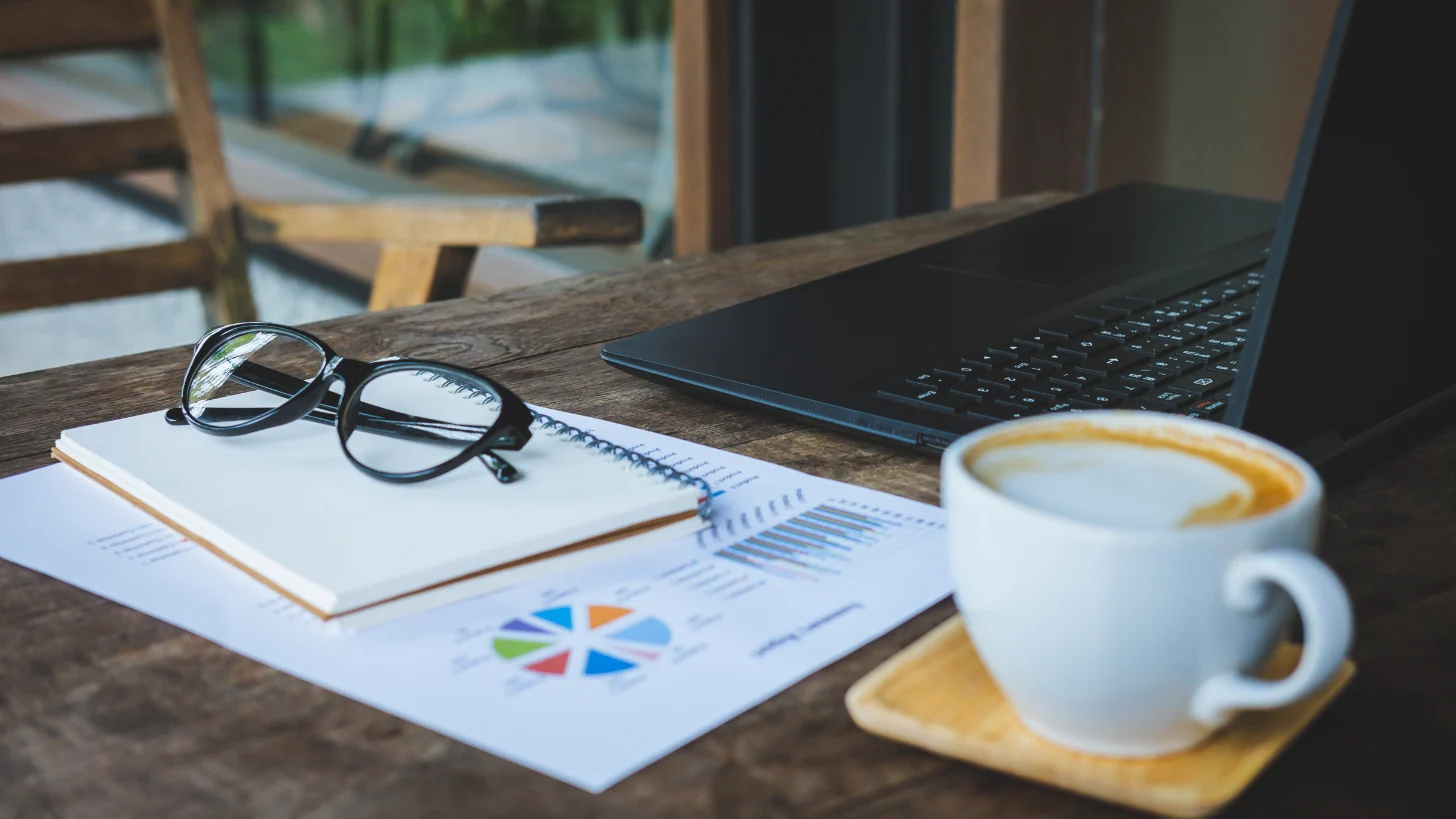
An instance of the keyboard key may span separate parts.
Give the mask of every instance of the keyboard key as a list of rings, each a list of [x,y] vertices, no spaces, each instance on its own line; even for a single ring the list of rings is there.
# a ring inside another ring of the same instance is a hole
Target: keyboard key
[[[1199,395],[1223,389],[1232,383],[1233,377],[1227,374],[1209,371],[1204,371],[1184,375],[1169,384],[1169,389],[1182,390]]]
[[[1207,288],[1190,295],[1187,299],[1198,305],[1203,309],[1208,309],[1216,306],[1223,302],[1224,298],[1220,292],[1212,288]]]
[[[1042,348],[1050,346],[1055,346],[1060,341],[1060,337],[1047,333],[1039,331],[1028,331],[1015,334],[1015,341]]]
[[[1025,342],[1011,342],[1013,343],[999,345],[990,349],[989,352],[993,354],[999,354],[1008,356],[1012,358],[1018,358],[1041,348],[1037,345],[1029,344]]]
[[[998,399],[999,402],[1013,405],[1028,409],[1040,409],[1050,405],[1052,401],[1049,397],[1028,391],[1017,391]]]
[[[1212,315],[1202,315],[1179,324],[1179,326],[1196,331],[1205,335],[1217,332],[1227,327],[1230,323]]]
[[[1032,360],[1028,360],[1006,365],[1002,369],[1007,372],[1027,375],[1033,378],[1053,373],[1059,370],[1059,367],[1039,363]]]
[[[895,385],[880,389],[878,394],[882,397],[921,408],[944,413],[953,413],[964,408],[967,402],[948,394],[944,394],[934,389],[919,389],[907,384],[903,386]]]
[[[1022,379],[1015,376],[1005,376],[998,374],[983,376],[977,383],[977,385],[985,385],[997,390],[999,392],[1008,392],[1013,388],[1021,385]]]
[[[1102,336],[1095,335],[1080,337],[1062,342],[1058,349],[1084,355],[1090,355],[1120,346],[1116,340]]]
[[[1050,376],[1050,383],[1063,384],[1081,389],[1094,385],[1101,381],[1101,377],[1087,373],[1073,372],[1065,372]]]
[[[918,385],[925,388],[940,388],[944,383],[945,379],[934,373],[923,373],[911,377],[906,380],[913,385]]]
[[[984,372],[989,372],[996,367],[1015,360],[1013,357],[989,352],[977,357],[967,357],[962,359],[963,363],[979,369]]]
[[[1074,408],[1072,403],[1066,401],[1062,401],[1050,405],[1043,410],[1048,413],[1069,411]]]
[[[1130,316],[1124,319],[1119,325],[1126,325],[1130,327],[1134,327],[1141,331],[1141,334],[1147,334],[1157,327],[1163,325],[1156,323],[1161,317],[1156,317],[1149,313],[1142,313]]]
[[[1208,362],[1219,360],[1227,354],[1227,350],[1204,343],[1200,343],[1183,347],[1177,352],[1182,356]]]
[[[1035,392],[1053,398],[1057,398],[1074,395],[1080,391],[1081,387],[1054,381],[1035,382],[1023,388],[1026,392]]]
[[[1204,340],[1204,344],[1216,346],[1234,350],[1239,348],[1244,344],[1246,334],[1233,332],[1228,332],[1211,336]]]
[[[1170,405],[1175,408],[1183,405],[1193,400],[1193,396],[1186,393],[1165,390],[1160,392],[1152,393],[1142,400],[1153,400],[1163,402]]]
[[[1014,420],[1033,415],[1036,411],[1012,405],[992,402],[977,407],[970,412],[975,415],[979,415],[998,420]]]
[[[1236,374],[1238,371],[1238,358],[1229,358],[1212,365],[1208,369],[1223,373]]]
[[[1124,397],[1135,397],[1146,392],[1146,386],[1130,381],[1124,381],[1118,382],[1108,381],[1099,386],[1093,394],[1106,392]]]
[[[1154,337],[1172,341],[1180,345],[1190,344],[1202,337],[1202,333],[1198,331],[1185,328],[1181,326],[1170,326],[1156,332]]]
[[[1124,345],[1124,349],[1148,353],[1155,356],[1169,350],[1173,350],[1181,346],[1176,342],[1167,339],[1153,338],[1143,338],[1130,341]]]
[[[1099,326],[1095,322],[1073,317],[1069,317],[1061,319],[1053,320],[1040,325],[1041,332],[1062,338],[1069,338],[1078,336]]]
[[[1056,351],[1042,351],[1039,355],[1032,359],[1032,362],[1045,367],[1050,372],[1058,371],[1074,365],[1080,358],[1067,353]]]
[[[1140,365],[1151,358],[1147,353],[1118,349],[1092,356],[1078,364],[1078,368],[1101,376],[1108,376]]]
[[[1185,305],[1171,304],[1157,305],[1152,314],[1166,318],[1171,322],[1186,320],[1188,318],[1196,314],[1197,310]]]
[[[1127,401],[1123,396],[1109,392],[1098,391],[1069,400],[1075,406],[1097,409],[1109,409],[1121,406]]]
[[[964,363],[946,363],[933,368],[935,374],[940,376],[948,382],[958,382],[977,377],[981,373],[989,370],[978,365],[972,365]]]
[[[1128,405],[1130,408],[1150,411],[1165,412],[1175,409],[1176,405],[1171,403],[1150,398],[1144,397],[1132,402]]]
[[[956,396],[964,398],[971,402],[978,402],[984,400],[992,400],[1005,390],[998,385],[993,385],[982,383],[957,384],[950,387],[950,393]]]
[[[1206,362],[1201,359],[1185,356],[1180,353],[1174,352],[1156,358],[1151,361],[1151,366],[1179,375],[1199,369],[1205,366]]]
[[[1059,365],[1063,369],[1075,366],[1075,364],[1085,358],[1085,354],[1058,349],[1049,351],[1044,351],[1033,359],[1043,363]]]
[[[1097,334],[1121,341],[1126,341],[1146,335],[1147,330],[1125,322],[1120,322],[1114,325],[1102,328]]]
[[[1128,295],[1124,295],[1115,299],[1105,302],[1103,306],[1109,309],[1122,310],[1128,313],[1136,312],[1152,304],[1152,300]]]
[[[1197,401],[1190,406],[1190,409],[1203,412],[1215,417],[1226,409],[1227,405],[1227,401],[1222,399],[1212,398],[1206,398]]]
[[[1165,369],[1159,369],[1155,367],[1144,367],[1122,374],[1124,378],[1146,385],[1159,385],[1174,377],[1174,373]]]
[[[1103,307],[1093,307],[1077,311],[1077,317],[1102,324],[1118,321],[1132,311]]]

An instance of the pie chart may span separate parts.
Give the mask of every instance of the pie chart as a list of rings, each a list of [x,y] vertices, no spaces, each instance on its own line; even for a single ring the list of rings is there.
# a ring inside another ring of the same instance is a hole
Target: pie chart
[[[620,606],[589,604],[553,606],[513,618],[500,625],[492,646],[496,654],[504,660],[521,663],[521,668],[538,674],[560,676],[599,676],[625,672],[657,659],[671,640],[671,630],[660,618]]]

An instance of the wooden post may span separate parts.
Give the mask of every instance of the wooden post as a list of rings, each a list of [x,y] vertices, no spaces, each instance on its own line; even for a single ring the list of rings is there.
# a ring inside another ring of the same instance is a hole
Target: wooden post
[[[1084,185],[1091,123],[1094,17],[1093,0],[1061,0],[1035,3],[1024,0],[957,0],[957,17],[952,166],[952,203],[957,206],[1040,190],[1082,191]]]
[[[673,0],[674,112],[675,116],[676,194],[674,227],[677,256],[727,248],[732,242],[732,204],[729,52],[732,0]]]

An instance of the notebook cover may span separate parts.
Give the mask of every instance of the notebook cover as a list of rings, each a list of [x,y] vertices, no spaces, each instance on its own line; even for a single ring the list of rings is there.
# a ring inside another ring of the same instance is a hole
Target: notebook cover
[[[483,465],[468,464],[444,476],[417,484],[391,484],[366,476],[346,460],[333,427],[303,421],[231,439],[166,424],[161,412],[65,431],[56,446],[57,454],[319,615],[333,617],[548,554],[554,557],[693,516],[700,488],[650,479],[602,454],[539,431],[525,449],[507,455],[526,477],[513,484],[499,484]]]

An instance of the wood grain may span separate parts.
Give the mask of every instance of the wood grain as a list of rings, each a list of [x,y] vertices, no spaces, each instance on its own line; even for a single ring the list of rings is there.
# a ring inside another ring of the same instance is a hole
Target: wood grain
[[[175,121],[171,116],[160,115],[109,121],[7,131],[0,131],[0,185],[68,177],[79,178],[160,169],[180,170],[186,163]]]
[[[732,0],[673,0],[674,107],[674,139],[676,174],[674,209],[674,232],[677,255],[687,255],[726,248],[733,243],[730,44]]]
[[[1233,799],[1339,694],[1354,676],[1354,666],[1346,659],[1330,682],[1317,693],[1280,709],[1245,712],[1203,744],[1181,753],[1145,758],[1100,757],[1061,748],[1028,732],[982,662],[957,615],[854,684],[846,695],[846,706],[857,724],[876,734],[937,753],[1107,801],[1168,816],[1196,819],[1219,811]],[[1301,653],[1298,646],[1287,643],[1279,647],[1262,674],[1269,679],[1280,679],[1295,670]]]
[[[198,41],[195,21],[189,0],[151,0],[152,12],[157,22],[165,71],[164,85],[175,116],[181,141],[189,159],[187,199],[183,208],[192,234],[210,243],[216,263],[215,279],[203,290],[209,314],[217,324],[256,320],[256,309],[247,277],[247,260],[240,227],[240,217],[222,150],[222,142]]]
[[[946,601],[596,797],[252,662],[165,624],[16,566],[0,562],[0,816],[196,816],[427,817],[464,815],[632,817],[969,816],[1133,817],[1129,811],[941,758],[870,735],[854,726],[842,703],[848,686],[954,613]],[[308,328],[348,356],[416,355],[484,369],[530,401],[626,423],[929,502],[938,500],[934,459],[679,393],[627,375],[600,362],[601,343],[947,238],[1063,198],[1031,197],[566,280],[487,298],[471,298],[321,322]],[[1223,815],[1351,817],[1437,816],[1456,801],[1449,763],[1456,755],[1456,551],[1448,543],[1456,522],[1448,481],[1456,456],[1456,430],[1447,429],[1331,491],[1323,556],[1347,582],[1357,614],[1355,653],[1361,676]],[[177,348],[0,379],[0,476],[46,465],[50,446],[63,428],[164,408],[175,402],[189,351]]]
[[[202,286],[211,282],[214,268],[211,245],[201,240],[187,239],[178,242],[120,250],[0,264],[0,313],[92,300]]]
[[[1091,125],[1091,76],[1094,27],[1093,0],[1066,0],[1056,3],[1028,3],[1009,0],[958,0],[952,144],[952,202],[961,205],[1041,190],[1084,190],[1089,129]]]
[[[382,250],[368,305],[369,310],[374,311],[417,305],[449,298],[457,298],[462,294],[477,252],[475,245],[460,247],[446,247],[431,245],[388,243]]]
[[[249,200],[244,203],[248,237],[254,241],[285,242],[387,242],[452,245],[497,245],[529,247],[590,243],[619,243],[636,241],[642,234],[642,211],[640,205],[631,199],[598,197],[519,197],[505,198],[444,196],[372,200],[368,202],[269,202]]]
[[[146,48],[156,44],[156,26],[146,0],[0,0],[0,59],[114,48]]]

